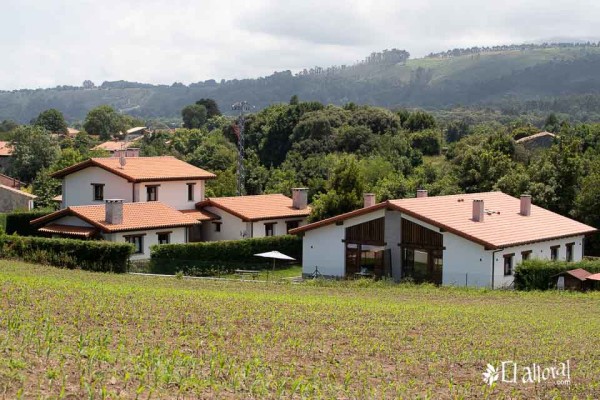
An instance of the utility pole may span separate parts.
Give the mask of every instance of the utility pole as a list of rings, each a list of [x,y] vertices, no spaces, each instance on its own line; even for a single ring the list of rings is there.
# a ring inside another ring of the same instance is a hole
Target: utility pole
[[[239,116],[237,122],[237,126],[234,130],[238,140],[238,154],[237,177],[237,192],[238,196],[244,195],[245,170],[244,165],[244,137],[245,119],[244,112],[250,110],[251,106],[246,101],[238,102],[232,105],[232,110],[239,111]]]

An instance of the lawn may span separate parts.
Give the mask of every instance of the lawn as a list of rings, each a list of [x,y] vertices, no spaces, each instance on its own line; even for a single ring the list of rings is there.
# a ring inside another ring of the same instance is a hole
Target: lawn
[[[392,285],[364,280],[343,283],[327,282],[295,284],[272,281],[267,283],[165,278],[70,271],[0,260],[0,398],[336,398],[600,398],[600,294],[528,293]],[[549,380],[539,384],[499,382],[490,387],[481,378],[488,362],[496,366],[510,359],[520,364],[549,366],[569,360],[571,371],[570,387]]]

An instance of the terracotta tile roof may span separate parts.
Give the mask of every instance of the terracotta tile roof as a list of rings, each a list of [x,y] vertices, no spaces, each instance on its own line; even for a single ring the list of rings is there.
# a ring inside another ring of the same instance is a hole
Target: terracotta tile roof
[[[26,184],[16,179],[6,175],[0,173],[0,184],[2,184],[6,186],[17,188],[24,186]]]
[[[567,274],[581,281],[583,281],[587,279],[592,274],[586,270],[581,268],[571,270],[567,271],[554,275],[553,277],[561,275]]]
[[[34,199],[38,197],[36,196],[21,190],[8,186],[1,184],[0,185],[0,189],[7,190],[12,192],[23,196],[32,199]]]
[[[281,194],[269,194],[265,195],[258,195],[227,197],[213,198],[209,198],[202,202],[197,203],[197,208],[201,210],[205,207],[211,206],[218,208],[238,217],[245,221],[254,221],[270,219],[299,217],[307,217],[311,211],[310,206],[303,210],[299,210],[292,207],[293,201],[292,199]]]
[[[105,205],[75,206],[70,207],[31,221],[31,225],[38,225],[52,221],[64,216],[74,216],[96,227],[106,233],[177,227],[197,225],[199,221],[174,209],[163,203],[155,202],[123,203],[123,224],[110,224],[105,221]]]
[[[12,147],[11,147],[9,142],[5,141],[0,141],[0,156],[11,156],[12,154]]]
[[[37,230],[45,233],[65,235],[70,236],[83,237],[87,238],[95,235],[99,231],[93,227],[86,227],[66,225],[56,224],[49,224]]]
[[[200,210],[192,209],[190,210],[178,210],[182,213],[189,216],[194,218],[199,221],[209,221],[222,219],[220,217],[216,215],[205,210]]]
[[[593,233],[596,229],[568,218],[534,205],[531,206],[531,216],[520,216],[520,200],[500,192],[481,193],[394,200],[378,204],[369,208],[348,213],[291,230],[290,233],[296,234],[358,215],[370,212],[382,208],[400,211],[415,218],[482,245],[490,249],[494,249],[528,243]],[[483,199],[486,212],[483,222],[476,222],[472,220],[472,202],[476,199]]]
[[[595,273],[597,274],[592,274],[586,277],[586,280],[600,281],[600,273]]]
[[[94,158],[81,162],[59,171],[55,172],[52,176],[59,179],[70,174],[86,168],[95,166],[99,167],[124,178],[131,182],[165,181],[176,180],[214,179],[216,175],[194,166],[171,156],[163,156],[161,157],[130,157],[126,158],[126,165],[121,169],[119,157]]]

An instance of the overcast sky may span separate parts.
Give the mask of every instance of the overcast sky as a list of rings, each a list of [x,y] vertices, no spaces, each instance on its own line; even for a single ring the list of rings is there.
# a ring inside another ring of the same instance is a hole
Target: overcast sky
[[[106,79],[170,84],[176,81],[188,83],[211,79],[257,77],[288,69],[294,72],[306,67],[350,64],[374,51],[390,48],[406,49],[414,57],[451,48],[529,42],[552,38],[599,39],[598,22],[600,18],[600,1],[596,0],[396,0],[293,1],[260,0],[167,0],[0,0],[0,89],[51,87],[61,84],[79,85],[87,78],[100,85]]]

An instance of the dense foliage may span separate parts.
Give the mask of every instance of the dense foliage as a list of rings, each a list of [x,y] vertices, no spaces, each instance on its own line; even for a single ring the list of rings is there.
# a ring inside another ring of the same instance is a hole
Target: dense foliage
[[[239,267],[267,268],[272,265],[270,260],[254,256],[254,254],[275,250],[301,261],[302,251],[302,239],[295,236],[278,236],[276,237],[254,238],[237,240],[180,244],[156,245],[151,248],[151,270],[156,273],[163,273],[172,274],[181,271],[188,275],[213,275],[217,269],[220,273],[225,273]]]
[[[16,234],[22,236],[39,236],[39,232],[37,231],[37,227],[31,226],[30,221],[47,215],[54,210],[42,209],[37,210],[24,212],[17,212],[4,214],[5,222],[5,232],[8,234]]]
[[[551,278],[562,272],[574,269],[581,268],[593,273],[600,273],[600,260],[591,261],[585,260],[577,263],[562,261],[537,260],[533,259],[524,262],[516,267],[514,275],[514,283],[515,289],[522,290],[546,290],[556,288],[556,280]]]
[[[15,259],[41,264],[46,264],[65,268],[104,272],[125,273],[127,269],[129,258],[133,251],[133,245],[125,243],[116,243],[104,241],[88,241],[68,239],[53,239],[37,237],[23,237],[15,235],[0,235],[0,254],[2,258]]]

